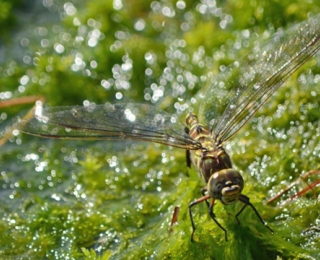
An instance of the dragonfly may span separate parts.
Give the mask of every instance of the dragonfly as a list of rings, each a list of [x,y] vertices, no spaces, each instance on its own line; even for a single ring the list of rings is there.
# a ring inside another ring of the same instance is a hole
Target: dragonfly
[[[192,227],[191,240],[193,242],[196,228],[192,210],[195,205],[206,201],[210,217],[221,229],[224,233],[227,242],[227,231],[218,221],[213,210],[216,200],[226,205],[239,201],[244,204],[235,217],[240,225],[238,217],[246,207],[250,207],[254,212],[261,223],[272,232],[274,232],[264,221],[248,197],[242,193],[244,186],[244,180],[240,173],[233,168],[230,156],[223,147],[225,143],[239,131],[243,126],[286,80],[291,75],[308,60],[317,53],[320,48],[320,15],[316,15],[301,23],[285,31],[281,30],[275,33],[271,39],[259,46],[255,46],[245,57],[235,62],[215,77],[208,88],[199,94],[199,118],[192,111],[186,115],[186,124],[180,124],[178,115],[168,113],[151,105],[132,103],[102,104],[98,105],[49,107],[37,106],[32,117],[18,122],[15,128],[24,133],[49,138],[92,140],[127,140],[152,142],[186,150],[188,166],[194,166],[205,185],[201,190],[202,196],[189,204],[188,209]]]

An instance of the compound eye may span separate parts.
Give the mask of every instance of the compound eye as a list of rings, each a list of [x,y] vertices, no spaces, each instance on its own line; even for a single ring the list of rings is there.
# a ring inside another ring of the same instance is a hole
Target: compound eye
[[[210,178],[208,182],[208,187],[207,185],[208,192],[212,198],[219,199],[221,198],[222,194],[222,189],[223,189],[225,185],[224,185],[226,180],[224,176],[220,174],[216,173],[210,177]]]
[[[229,204],[236,200],[239,196],[243,188],[243,179],[239,172],[232,169],[226,169],[215,173],[211,175],[210,179],[208,181],[207,187],[208,193],[211,197],[215,199],[219,199],[225,203],[225,204]]]
[[[213,184],[212,191],[213,193],[216,198],[220,198],[222,194],[222,190],[224,186],[220,181],[218,184],[217,182],[214,186]]]
[[[219,182],[218,184],[217,182],[216,186],[215,184],[213,188],[214,192],[221,192],[221,191],[223,187],[222,183]]]

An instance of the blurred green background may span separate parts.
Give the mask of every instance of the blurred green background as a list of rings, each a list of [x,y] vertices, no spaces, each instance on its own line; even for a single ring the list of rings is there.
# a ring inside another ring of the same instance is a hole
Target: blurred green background
[[[190,243],[191,227],[187,209],[189,203],[200,196],[201,183],[195,171],[186,168],[185,151],[154,144],[122,142],[48,140],[24,135],[12,136],[0,149],[0,259],[253,259],[318,259],[320,255],[319,201],[312,192],[284,205],[285,200],[320,177],[316,174],[300,184],[271,205],[265,205],[267,201],[301,175],[313,170],[320,170],[320,130],[319,87],[320,61],[318,55],[301,68],[227,145],[236,169],[243,173],[246,185],[243,193],[249,196],[263,218],[275,232],[271,234],[259,221],[250,208],[246,209],[240,216],[241,226],[237,225],[234,217],[242,203],[223,207],[219,201],[214,208],[217,218],[228,231],[229,241],[225,242],[223,233],[209,217],[205,204],[194,207],[196,228],[195,243]],[[210,0],[194,1],[144,1],[140,0],[72,1],[46,0],[40,1],[0,0],[0,131],[3,136],[18,116],[22,117],[34,104],[2,106],[5,102],[28,96],[43,96],[47,106],[80,105],[92,102],[99,104],[107,102],[137,102],[150,103],[160,109],[181,115],[182,124],[187,109],[194,104],[200,91],[210,84],[210,75],[219,73],[220,68],[238,59],[247,52],[254,41],[265,39],[278,28],[286,28],[305,19],[311,14],[319,13],[320,1],[214,1]],[[174,206],[180,206],[178,221],[169,232]]]

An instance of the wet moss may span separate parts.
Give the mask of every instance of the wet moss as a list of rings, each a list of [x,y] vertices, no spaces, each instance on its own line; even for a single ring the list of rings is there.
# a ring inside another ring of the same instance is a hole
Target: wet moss
[[[282,205],[289,197],[308,185],[303,182],[269,206],[265,202],[304,173],[319,169],[319,94],[317,57],[302,67],[227,145],[236,168],[242,172],[245,180],[244,192],[270,227],[274,230],[274,235],[263,225],[249,207],[239,216],[240,226],[234,217],[242,206],[240,202],[227,207],[217,202],[214,209],[217,219],[227,229],[229,241],[225,241],[223,232],[210,218],[206,204],[194,206],[193,211],[196,228],[194,244],[190,242],[191,228],[188,212],[189,203],[200,196],[201,184],[195,171],[186,167],[185,151],[154,144],[120,142],[47,140],[26,136],[11,137],[0,149],[0,201],[0,254],[3,259],[255,259],[294,259],[319,258],[319,200],[315,199],[312,192],[289,203]],[[209,75],[218,72],[220,67],[240,58],[249,49],[251,37],[255,40],[278,27],[284,27],[305,20],[309,11],[318,13],[318,3],[304,3],[288,1],[259,3],[242,1],[217,1],[217,9],[207,7],[201,2],[187,1],[173,2],[137,1],[133,4],[123,0],[121,9],[113,0],[102,4],[98,1],[84,1],[72,4],[59,0],[37,15],[49,18],[45,25],[31,21],[24,25],[18,13],[16,19],[25,32],[19,30],[10,43],[13,50],[21,50],[21,56],[8,56],[0,66],[1,101],[28,95],[43,95],[49,105],[79,105],[86,101],[98,103],[121,101],[128,102],[149,102],[169,112],[180,113],[183,123],[184,111],[177,109],[185,104],[193,104],[192,98],[209,83]],[[32,106],[0,108],[1,132],[15,115],[21,116]],[[178,221],[170,228],[175,205],[179,207]],[[320,176],[315,174],[305,181],[309,184]],[[244,38],[245,30],[249,30],[249,39]]]

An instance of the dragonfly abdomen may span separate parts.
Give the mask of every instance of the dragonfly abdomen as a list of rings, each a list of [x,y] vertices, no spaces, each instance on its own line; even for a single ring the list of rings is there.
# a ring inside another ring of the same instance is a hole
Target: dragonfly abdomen
[[[188,127],[188,133],[190,137],[197,141],[202,142],[206,140],[207,140],[211,143],[212,142],[211,133],[207,128],[198,122],[198,120],[197,116],[193,113],[189,113],[186,118],[186,123]]]

